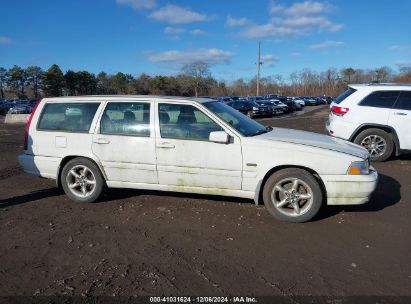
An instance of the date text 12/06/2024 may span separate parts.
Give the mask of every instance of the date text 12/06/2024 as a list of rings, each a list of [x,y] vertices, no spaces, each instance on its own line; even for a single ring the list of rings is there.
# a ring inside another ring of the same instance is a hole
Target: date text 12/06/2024
[[[255,297],[233,296],[235,297],[206,297],[198,296],[196,297],[150,297],[150,303],[259,303]]]

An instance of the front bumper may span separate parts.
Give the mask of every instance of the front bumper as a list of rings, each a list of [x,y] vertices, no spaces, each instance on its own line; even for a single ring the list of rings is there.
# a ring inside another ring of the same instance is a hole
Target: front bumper
[[[378,180],[378,174],[372,166],[370,169],[370,174],[366,175],[320,175],[321,178],[325,186],[327,194],[327,205],[357,205],[365,203],[368,201],[371,194],[376,188]]]

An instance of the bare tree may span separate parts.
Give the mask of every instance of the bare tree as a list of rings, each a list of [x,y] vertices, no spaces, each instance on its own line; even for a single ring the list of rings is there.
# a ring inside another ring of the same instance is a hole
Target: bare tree
[[[390,67],[385,66],[375,70],[376,77],[376,81],[379,82],[387,82],[391,81],[394,77],[393,76],[394,72],[393,71]]]
[[[349,84],[351,83],[351,79],[352,77],[356,72],[357,71],[350,67],[348,68],[346,68],[341,71],[342,74],[344,78],[348,83]]]
[[[411,83],[411,67],[402,67],[400,70],[400,75],[399,75],[395,78],[395,82],[406,83]]]
[[[230,93],[232,95],[243,96],[247,95],[247,90],[248,86],[244,79],[240,78],[236,80],[235,80],[230,87],[231,88]]]
[[[182,69],[183,74],[190,76],[191,80],[191,86],[193,87],[195,94],[197,98],[201,89],[207,89],[207,83],[208,83],[207,79],[211,77],[211,72],[210,74],[209,66],[207,63],[200,61],[196,61],[189,64],[186,64]]]

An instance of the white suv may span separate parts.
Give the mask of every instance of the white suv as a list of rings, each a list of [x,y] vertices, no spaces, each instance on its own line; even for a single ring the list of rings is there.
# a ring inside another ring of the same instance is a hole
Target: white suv
[[[383,161],[387,159],[394,153],[397,155],[407,150],[411,150],[411,84],[368,84],[366,85],[350,85],[348,90],[341,94],[331,105],[331,112],[328,120],[326,124],[326,128],[330,135],[351,141],[364,147],[369,151],[371,160],[376,161]]]
[[[106,186],[110,188],[127,188],[185,192],[241,197],[264,202],[269,212],[280,219],[296,222],[307,221],[315,215],[323,203],[330,205],[359,204],[365,203],[376,186],[377,172],[369,167],[368,152],[363,148],[349,142],[318,134],[263,126],[223,103],[210,99],[192,99],[145,96],[92,96],[84,97],[44,98],[35,108],[26,127],[24,152],[18,159],[26,172],[55,180],[72,200],[79,202],[92,202],[98,199]]]

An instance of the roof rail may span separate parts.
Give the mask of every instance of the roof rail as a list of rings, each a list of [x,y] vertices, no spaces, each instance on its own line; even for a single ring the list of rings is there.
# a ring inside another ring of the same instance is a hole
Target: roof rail
[[[407,86],[405,87],[411,86],[411,83],[369,83],[368,86]]]

